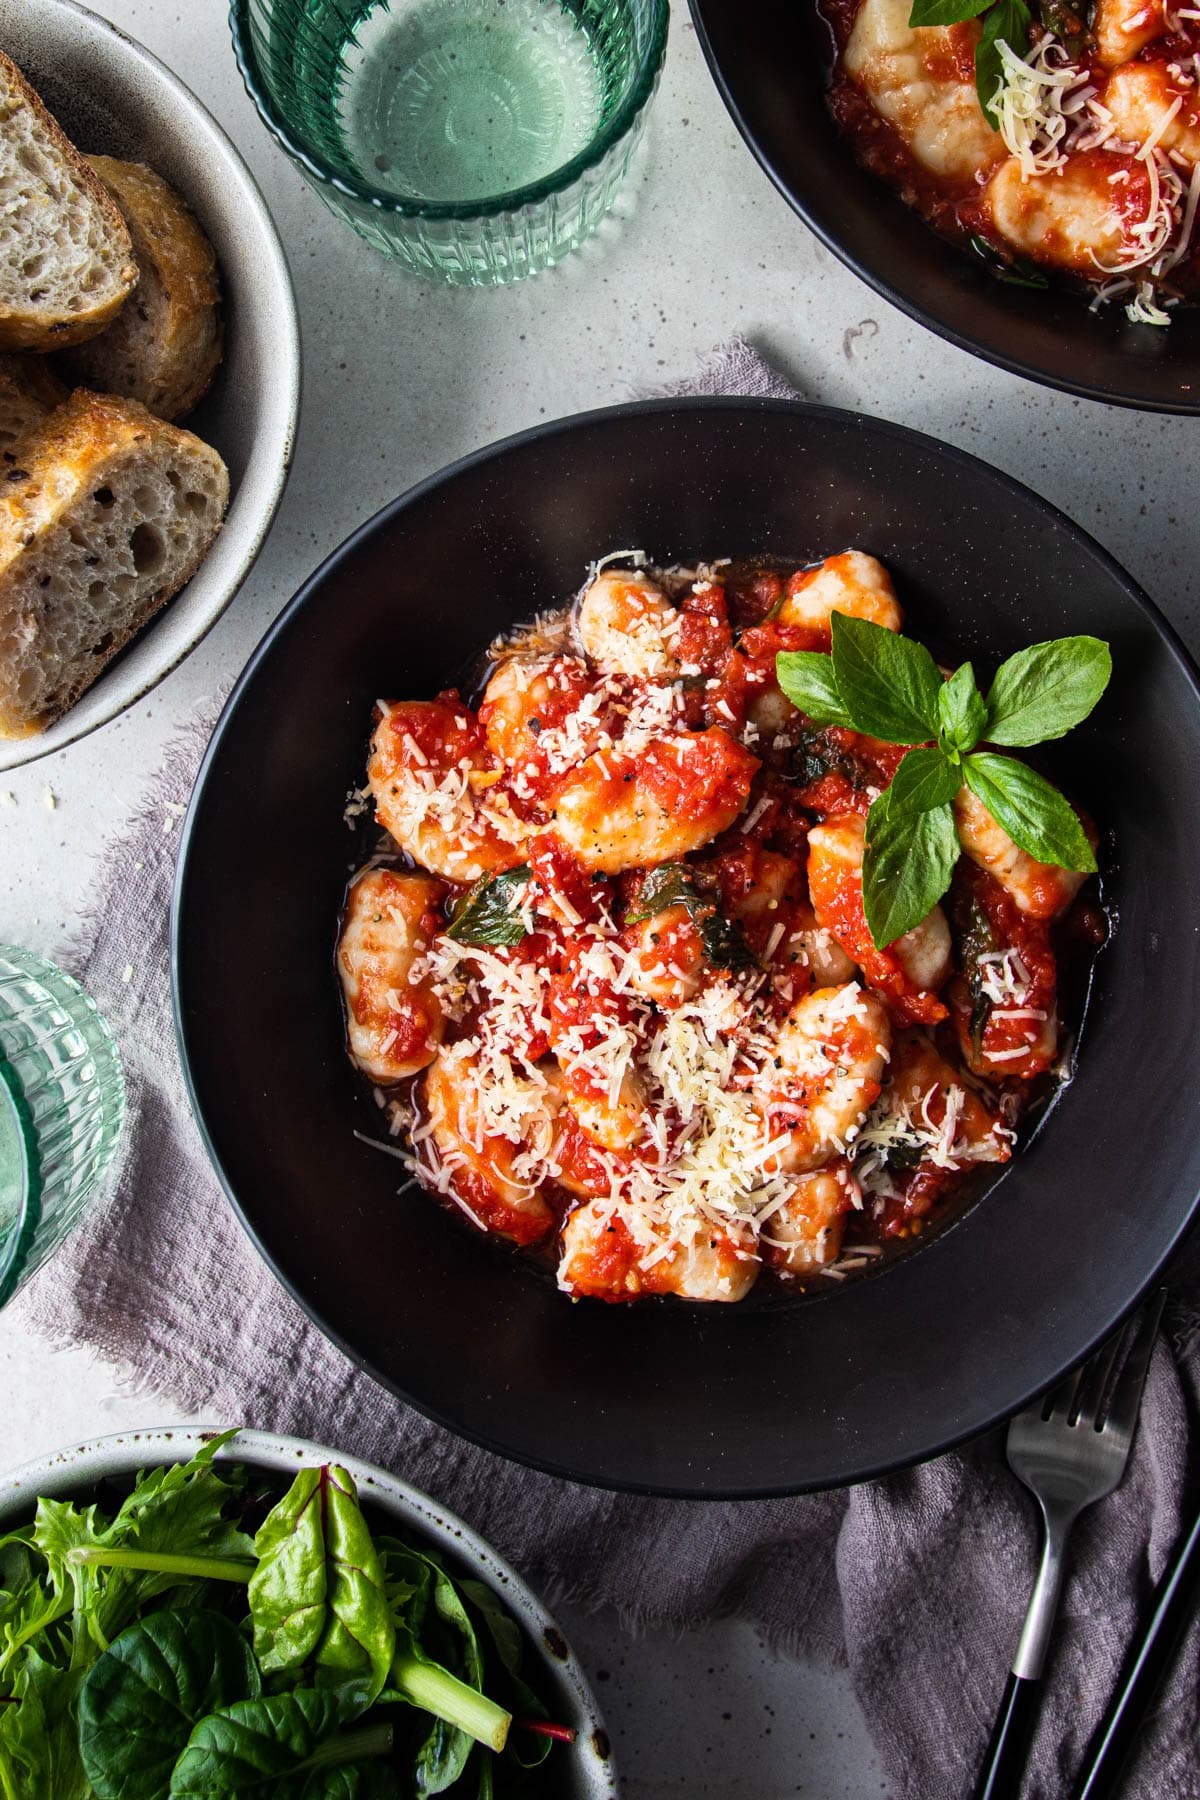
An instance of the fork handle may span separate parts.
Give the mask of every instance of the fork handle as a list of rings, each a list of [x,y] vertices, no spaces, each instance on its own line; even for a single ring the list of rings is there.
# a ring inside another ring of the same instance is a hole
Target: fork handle
[[[1041,1562],[1024,1624],[972,1800],[1018,1800],[1042,1691],[1041,1674],[1059,1604],[1064,1577],[1066,1541],[1076,1513],[1042,1505],[1044,1536]]]

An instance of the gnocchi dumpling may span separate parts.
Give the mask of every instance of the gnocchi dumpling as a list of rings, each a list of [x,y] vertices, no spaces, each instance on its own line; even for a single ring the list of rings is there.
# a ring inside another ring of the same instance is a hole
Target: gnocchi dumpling
[[[967,182],[1005,156],[1004,144],[983,115],[974,86],[972,51],[978,27],[910,27],[911,0],[864,0],[845,50],[842,66],[870,98],[877,112],[893,127],[917,161],[936,175]]]

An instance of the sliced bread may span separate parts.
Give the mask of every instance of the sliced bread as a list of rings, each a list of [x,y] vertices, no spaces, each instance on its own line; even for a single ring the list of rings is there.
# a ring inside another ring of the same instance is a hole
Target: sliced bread
[[[188,579],[214,539],[228,500],[228,474],[219,455],[191,433],[157,419],[137,402],[78,390],[22,444],[21,466],[0,487],[0,737],[25,737],[43,730],[72,705],[112,659]]]
[[[136,398],[163,419],[178,419],[194,407],[208,387],[222,356],[222,341],[217,266],[214,251],[190,210],[168,183],[147,166],[95,155],[87,160],[109,189],[126,222],[139,274],[137,290],[106,330],[66,354],[62,364],[69,379],[95,390]]]
[[[4,463],[0,476],[17,466],[16,445],[56,407],[66,400],[68,391],[42,358],[32,355],[0,353],[0,457]]]
[[[98,176],[79,155],[14,63],[0,52],[0,349],[50,349],[75,343],[103,329],[117,313],[138,279],[130,238],[119,208]]]

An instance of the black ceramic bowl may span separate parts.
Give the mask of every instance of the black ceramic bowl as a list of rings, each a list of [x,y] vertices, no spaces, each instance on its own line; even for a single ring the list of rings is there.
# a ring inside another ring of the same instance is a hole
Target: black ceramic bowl
[[[1200,307],[1180,310],[1168,329],[1129,324],[1119,304],[1091,314],[1086,297],[1064,290],[1030,290],[998,282],[969,253],[938,237],[890,188],[861,168],[828,112],[825,91],[832,54],[830,36],[813,0],[690,0],[693,18],[721,94],[750,149],[802,219],[846,265],[894,305],[961,348],[1035,381],[1096,399],[1148,410],[1190,414],[1200,412]]]
[[[1200,712],[1195,677],[1168,628],[1128,578],[1088,537],[1025,488],[962,453],[895,426],[800,403],[705,400],[632,405],[545,426],[475,455],[391,504],[336,552],[287,607],[244,673],[212,740],[187,819],[174,914],[175,997],[181,1045],[197,1116],[226,1189],[263,1256],[324,1330],[384,1383],[451,1428],[511,1456],[585,1481],[700,1496],[761,1494],[843,1483],[934,1452],[1012,1411],[1103,1336],[1152,1279],[1189,1221],[1200,1185],[1200,1092],[1194,1078],[1193,1001],[1200,972],[1192,890],[1200,856]],[[400,1166],[353,1136],[379,1133],[378,1113],[347,1060],[332,952],[353,841],[342,820],[347,791],[361,782],[375,697],[431,695],[502,627],[575,591],[592,557],[631,545],[663,559],[764,552],[811,560],[851,545],[876,553],[893,571],[914,632],[974,657],[981,674],[1031,640],[1086,630],[1111,640],[1117,673],[1097,713],[1047,760],[1049,768],[1110,832],[1116,848],[1107,892],[1120,924],[1099,965],[1078,1075],[1028,1149],[974,1207],[894,1267],[813,1298],[757,1298],[727,1308],[657,1300],[626,1308],[567,1300],[537,1269],[474,1235],[417,1189],[398,1197]]]

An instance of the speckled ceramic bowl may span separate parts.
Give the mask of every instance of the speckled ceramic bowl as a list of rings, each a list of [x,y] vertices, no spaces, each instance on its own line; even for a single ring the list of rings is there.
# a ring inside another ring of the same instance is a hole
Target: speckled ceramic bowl
[[[576,1743],[553,1757],[554,1782],[545,1789],[559,1800],[617,1800],[617,1779],[601,1714],[583,1671],[550,1614],[512,1568],[453,1514],[388,1472],[336,1450],[286,1436],[245,1429],[217,1457],[277,1473],[288,1483],[299,1465],[336,1460],[352,1474],[364,1504],[387,1512],[402,1532],[434,1546],[451,1567],[484,1579],[518,1620],[541,1659],[539,1685],[555,1718],[576,1728]],[[213,1432],[183,1427],[154,1429],[105,1437],[39,1458],[0,1480],[0,1534],[32,1514],[37,1497],[84,1498],[103,1479],[135,1476],[145,1468],[189,1460]]]
[[[232,500],[223,529],[195,576],[54,728],[36,737],[0,744],[0,772],[62,748],[109,720],[149,691],[193,649],[233,599],[256,558],[279,503],[290,463],[299,403],[300,353],[295,304],[284,252],[255,181],[226,135],[186,87],[148,51],[73,0],[6,0],[0,15],[0,46],[19,65],[81,150],[148,162],[184,195],[212,241],[220,264],[225,302],[226,346],[224,360],[209,395],[184,423],[217,448],[230,468]]]

